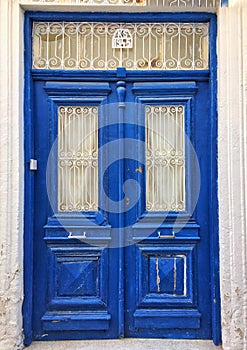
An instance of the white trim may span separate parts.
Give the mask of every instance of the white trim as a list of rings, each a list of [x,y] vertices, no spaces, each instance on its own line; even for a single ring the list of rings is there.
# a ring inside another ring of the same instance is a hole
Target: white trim
[[[23,18],[22,11],[16,1],[0,0],[0,36],[1,40],[0,61],[0,137],[1,141],[0,156],[0,221],[1,225],[0,244],[0,334],[1,349],[16,349],[22,342],[22,315],[21,308],[23,296],[23,185],[24,178],[23,173],[23,51]]]
[[[146,7],[132,7],[130,8],[126,6],[109,6],[105,5],[104,7],[97,7],[97,12],[129,12],[134,13],[157,12],[196,12],[205,12],[205,11],[213,13],[217,12],[217,9],[215,8],[210,9],[200,8],[195,9],[190,7],[182,8],[166,8],[160,9],[162,8],[152,6]],[[76,4],[65,5],[57,4],[49,5],[51,4],[34,4],[22,3],[21,6],[24,10],[52,12],[52,11],[63,12],[96,12],[94,6],[88,6],[84,5],[84,6]]]
[[[178,7],[172,6],[156,6],[152,5],[146,6],[132,6],[102,5],[104,6],[96,5],[98,6],[75,4],[49,3],[33,3],[29,0],[17,0],[20,4],[23,9],[33,11],[44,11],[73,12],[129,12],[133,13],[153,12],[190,12],[194,11],[199,12],[205,12],[205,11],[214,13],[217,11],[217,7],[200,7],[182,6]]]
[[[220,8],[218,19],[218,59],[219,101],[218,105],[219,113],[218,135],[219,159],[219,210],[220,232],[220,270],[222,314],[222,327],[224,350],[241,350],[247,349],[247,327],[246,310],[247,304],[246,267],[247,256],[246,241],[247,228],[246,221],[247,214],[246,210],[247,192],[246,182],[247,162],[247,141],[246,116],[247,68],[246,60],[247,54],[247,41],[245,36],[247,21],[247,1],[241,1],[231,0],[228,8]]]

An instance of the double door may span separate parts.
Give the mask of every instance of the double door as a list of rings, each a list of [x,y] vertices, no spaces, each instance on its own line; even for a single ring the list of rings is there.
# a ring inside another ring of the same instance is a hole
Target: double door
[[[210,259],[210,152],[211,146],[209,108],[209,86],[207,81],[152,81],[150,77],[136,80],[122,76],[120,69],[114,78],[108,81],[103,76],[97,81],[69,81],[36,79],[34,83],[34,153],[38,166],[34,175],[33,280],[33,336],[35,340],[56,339],[86,339],[132,337],[212,338],[212,329]]]

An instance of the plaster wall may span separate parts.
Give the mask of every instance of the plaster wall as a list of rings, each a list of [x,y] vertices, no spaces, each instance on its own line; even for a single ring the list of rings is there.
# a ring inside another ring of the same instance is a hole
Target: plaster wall
[[[247,0],[229,0],[229,8],[221,8],[218,12],[218,45],[219,123],[218,127],[219,161],[219,208],[220,230],[220,277],[221,289],[223,350],[247,350],[247,343],[247,226],[246,222],[247,214],[247,183],[246,179],[247,167],[247,58],[247,40],[245,34],[247,30]],[[21,309],[23,298],[23,196],[24,192],[23,169],[23,88],[24,84],[23,65],[23,12],[17,0],[0,0],[0,135],[0,225],[1,229],[0,244],[0,348],[5,350],[22,349],[22,314]]]
[[[7,350],[20,348],[22,343],[22,317],[21,308],[23,297],[23,195],[24,191],[23,180],[23,47],[22,42],[23,32],[22,25],[23,17],[22,12],[17,2],[13,0],[0,0],[0,36],[1,40],[0,51],[0,141],[1,145],[0,150],[0,227],[1,231],[0,236],[0,349]]]
[[[246,0],[231,0],[228,8],[220,8],[218,19],[218,85],[219,90],[218,109],[219,114],[218,135],[218,160],[219,176],[218,180],[219,196],[220,271],[223,345],[224,350],[238,350],[247,349],[247,249],[247,226],[246,222],[247,216],[247,98],[247,6]]]

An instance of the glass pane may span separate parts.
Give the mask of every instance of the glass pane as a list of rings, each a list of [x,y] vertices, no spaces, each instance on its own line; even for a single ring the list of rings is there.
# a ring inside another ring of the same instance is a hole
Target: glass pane
[[[146,106],[145,116],[146,114],[146,209],[149,211],[181,211],[185,210],[185,163],[184,140],[184,106],[178,105],[164,105],[160,106]]]
[[[208,69],[208,47],[209,43],[208,32],[208,23],[91,23],[67,22],[51,23],[35,22],[33,29],[33,69],[40,69],[85,70],[114,70],[118,67],[124,67],[131,70],[197,70]],[[116,44],[116,39],[122,31],[128,38],[128,45],[121,45],[121,41]]]
[[[95,106],[60,106],[58,110],[58,210],[62,212],[69,211],[96,211],[98,208],[98,121],[98,108]]]

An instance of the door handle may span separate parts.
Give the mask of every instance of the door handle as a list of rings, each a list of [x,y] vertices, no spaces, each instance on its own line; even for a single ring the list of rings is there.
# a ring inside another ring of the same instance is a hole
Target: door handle
[[[156,232],[158,233],[158,238],[165,238],[170,239],[175,238],[175,233],[173,230],[171,235],[162,235],[160,231]]]
[[[68,238],[72,239],[76,238],[77,239],[84,239],[88,237],[86,237],[86,233],[84,230],[83,235],[73,235],[73,233],[71,232],[69,232]]]

